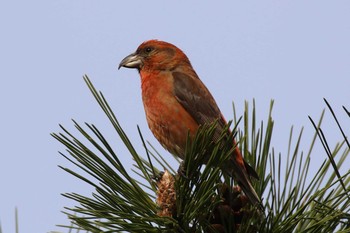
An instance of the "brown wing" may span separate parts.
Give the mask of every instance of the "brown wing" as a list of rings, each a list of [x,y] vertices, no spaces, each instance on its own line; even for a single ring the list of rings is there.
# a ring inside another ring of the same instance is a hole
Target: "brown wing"
[[[197,76],[193,77],[190,76],[181,72],[173,72],[174,84],[174,92],[175,96],[179,102],[194,119],[200,125],[218,120],[219,126],[216,130],[214,137],[214,141],[220,135],[226,123],[222,116],[220,111],[213,97]],[[255,177],[258,177],[256,173],[244,160],[239,150],[237,148],[237,154],[230,159],[231,162],[227,169],[228,174],[232,175],[238,183],[253,204],[257,204],[260,205],[260,199],[251,184],[248,176],[251,175]],[[243,166],[247,169],[242,169]]]
[[[217,129],[214,136],[214,140],[220,136],[222,131],[226,124],[226,123],[214,99],[208,90],[205,86],[197,76],[192,77],[184,73],[176,71],[172,73],[174,80],[174,92],[175,96],[181,105],[185,108],[199,125],[213,122],[216,120],[218,120],[219,127]],[[258,175],[252,167],[242,158],[242,162],[246,168],[249,175],[257,179],[259,179]]]
[[[173,72],[174,84],[174,94],[177,99],[186,110],[194,119],[199,125],[214,122],[215,120],[219,120],[219,124],[223,127],[225,123],[224,119],[222,119],[221,113],[214,99],[208,90],[200,80],[198,77],[192,77],[184,73],[180,72]]]

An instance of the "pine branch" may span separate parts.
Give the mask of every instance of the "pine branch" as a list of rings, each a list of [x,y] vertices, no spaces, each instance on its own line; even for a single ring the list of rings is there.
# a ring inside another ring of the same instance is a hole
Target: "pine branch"
[[[139,129],[139,133],[145,150],[143,157],[135,150],[101,92],[97,92],[86,75],[85,80],[96,100],[130,153],[131,158],[135,161],[133,172],[126,169],[118,158],[113,145],[108,142],[103,135],[94,125],[85,123],[84,127],[73,121],[79,135],[76,136],[61,126],[63,132],[52,135],[67,148],[66,153],[60,153],[79,169],[61,168],[90,185],[96,190],[88,197],[75,193],[64,194],[64,196],[77,202],[78,206],[66,208],[66,213],[76,228],[95,232],[258,232],[350,232],[350,206],[349,195],[350,173],[340,174],[337,169],[345,162],[350,152],[345,143],[338,144],[334,150],[326,149],[331,159],[325,160],[314,175],[310,174],[309,169],[313,161],[312,152],[318,133],[316,132],[307,154],[303,153],[300,147],[302,131],[298,134],[296,142],[292,144],[293,130],[291,130],[287,156],[277,155],[271,145],[273,126],[272,114],[273,101],[271,103],[266,126],[262,121],[258,127],[254,100],[251,114],[247,102],[243,118],[243,131],[236,127],[240,125],[234,108],[234,125],[237,133],[237,140],[246,160],[255,168],[260,178],[260,181],[252,181],[254,187],[263,200],[266,216],[262,218],[253,207],[246,204],[243,193],[234,183],[233,179],[222,174],[221,168],[229,157],[233,149],[226,144],[229,140],[223,136],[216,144],[211,140],[216,124],[202,126],[193,141],[188,141],[185,158],[180,169],[172,167],[150,144],[145,142]],[[209,161],[202,161],[207,153],[211,154]],[[316,126],[320,130],[323,114]],[[236,134],[231,134],[231,141]]]

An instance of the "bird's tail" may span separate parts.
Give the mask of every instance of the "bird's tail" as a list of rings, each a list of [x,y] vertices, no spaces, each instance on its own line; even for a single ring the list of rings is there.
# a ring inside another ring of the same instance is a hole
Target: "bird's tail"
[[[248,176],[243,172],[242,176],[238,178],[237,176],[236,178],[237,182],[244,192],[245,194],[248,198],[252,205],[257,207],[261,210],[262,210],[262,206],[261,201],[258,195],[252,185],[250,181]]]
[[[250,176],[255,177],[253,178],[259,179],[258,175],[256,173],[253,168],[249,166],[243,158],[238,148],[235,149],[233,155],[230,160],[229,164],[225,169],[229,175],[229,176],[233,177],[236,182],[237,182],[244,192],[245,194],[248,198],[252,205],[259,207],[259,209],[262,209],[262,206],[261,201],[258,195],[253,187],[251,183]]]

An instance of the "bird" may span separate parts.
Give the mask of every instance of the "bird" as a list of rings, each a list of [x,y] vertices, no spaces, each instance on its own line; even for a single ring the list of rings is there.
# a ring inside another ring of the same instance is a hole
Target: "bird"
[[[217,122],[216,131],[220,134],[224,129],[227,123],[216,102],[212,95],[204,84],[200,79],[192,66],[190,61],[183,51],[174,45],[167,42],[153,39],[144,42],[139,45],[135,52],[125,57],[119,64],[118,69],[122,67],[137,69],[141,78],[141,83],[142,99],[148,125],[153,134],[163,147],[173,154],[184,160],[187,137],[193,138],[201,125]],[[240,186],[252,204],[261,206],[261,201],[251,183],[250,177],[259,178],[255,171],[244,159],[240,150],[234,140],[233,145],[235,146],[230,161],[230,174]]]

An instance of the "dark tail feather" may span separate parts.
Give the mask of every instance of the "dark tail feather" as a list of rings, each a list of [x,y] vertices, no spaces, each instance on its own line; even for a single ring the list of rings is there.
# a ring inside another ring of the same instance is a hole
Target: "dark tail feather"
[[[260,180],[258,175],[254,169],[255,168],[252,168],[244,159],[244,164],[246,168],[247,172],[250,177],[254,177],[255,179]]]
[[[231,165],[226,167],[225,169],[229,176],[233,177],[234,179],[239,185],[242,189],[245,194],[248,198],[252,205],[257,206],[258,206],[260,210],[263,210],[262,206],[261,201],[258,195],[252,185],[250,180],[249,175],[253,175],[251,173],[249,174],[245,167],[242,167],[238,165],[234,159],[231,159]],[[254,174],[253,177],[255,177]],[[250,168],[253,170],[251,167]]]
[[[246,195],[253,206],[257,206],[260,210],[263,210],[263,205],[262,207],[261,201],[255,190],[251,184],[248,177],[246,175],[242,175],[246,178],[240,179],[236,179],[240,187],[241,187],[245,194]],[[243,181],[244,180],[246,181]]]

